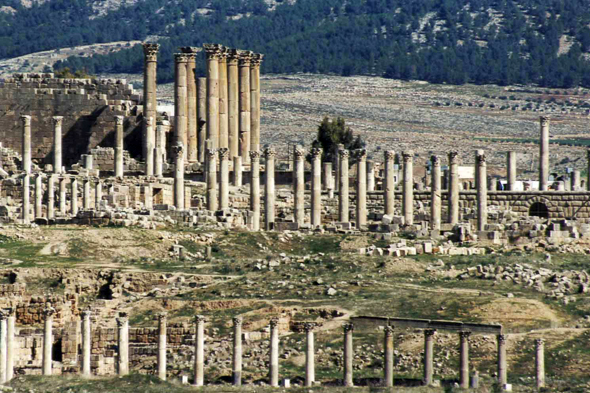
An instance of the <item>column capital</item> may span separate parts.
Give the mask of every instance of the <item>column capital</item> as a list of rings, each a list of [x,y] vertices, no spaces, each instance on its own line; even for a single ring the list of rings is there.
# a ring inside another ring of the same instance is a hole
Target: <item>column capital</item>
[[[279,320],[277,317],[274,317],[270,319],[269,324],[272,330],[278,326]]]
[[[294,154],[296,159],[302,159],[305,155],[305,151],[302,146],[298,145],[295,147]]]
[[[319,148],[312,148],[310,153],[311,153],[312,160],[320,160],[322,155],[323,149]]]
[[[167,312],[161,312],[157,314],[157,318],[159,322],[165,322],[167,318]]]
[[[0,309],[0,321],[4,321],[7,320],[10,314],[8,310],[2,309]]]
[[[227,160],[229,157],[229,149],[227,148],[219,148],[218,151],[219,156],[220,160]]]
[[[179,64],[182,63],[188,63],[190,55],[191,54],[183,53],[175,53],[174,55],[175,63]]]
[[[234,49],[227,49],[226,54],[227,60],[227,64],[237,66],[239,61],[239,57],[240,55],[238,50]]]
[[[395,151],[391,150],[389,150],[384,152],[384,157],[386,161],[391,161],[395,159]]]
[[[355,151],[355,155],[358,161],[366,161],[367,157],[367,150],[363,148],[361,149],[356,149]]]
[[[462,340],[464,339],[468,339],[471,336],[472,332],[470,331],[461,331],[460,330],[459,335]]]
[[[341,149],[339,151],[338,149],[339,156],[341,160],[344,159],[348,160],[347,159],[349,158],[350,154],[349,150]]]
[[[43,313],[46,318],[54,315],[56,311],[50,304],[47,304],[45,308],[43,309]]]
[[[253,52],[249,51],[239,51],[239,66],[242,67],[250,67],[252,58]]]
[[[413,159],[414,155],[414,153],[412,150],[402,151],[402,158],[405,164],[409,162]]]
[[[539,348],[543,346],[545,342],[545,340],[541,338],[537,339],[535,339],[535,344],[536,348]]]
[[[305,331],[308,332],[313,332],[317,325],[317,323],[313,322],[305,322],[303,326]]]
[[[205,321],[205,316],[201,315],[196,315],[194,318],[195,323],[198,325],[203,324]]]
[[[174,158],[182,157],[184,153],[184,146],[182,142],[178,141],[174,146],[173,144],[171,151]]]
[[[497,337],[498,344],[499,343],[504,344],[507,338],[506,335],[502,334],[498,334]]]
[[[252,53],[251,58],[251,66],[257,68],[259,68],[263,60],[264,56],[264,55],[256,53]]]
[[[191,54],[195,55],[203,50],[202,48],[198,47],[193,47],[189,46],[187,47],[182,47],[178,48],[180,49],[182,53]]]
[[[87,310],[83,310],[81,313],[81,316],[82,314],[83,319],[87,319],[91,317],[92,311],[88,309]]]
[[[251,160],[256,160],[257,162],[260,158],[260,151],[256,150],[251,150],[253,151],[249,151],[249,155]]]
[[[543,126],[548,126],[550,124],[551,118],[548,116],[541,116],[540,119],[540,125]]]
[[[124,123],[124,116],[117,115],[116,117],[115,115],[115,121],[116,125],[123,125]]]
[[[343,325],[343,329],[344,333],[350,332],[354,330],[354,326],[353,323],[346,323]]]
[[[209,149],[207,149],[207,155],[209,160],[214,159],[216,157],[217,153],[217,149],[211,148]]]
[[[121,312],[120,312],[118,317],[116,318],[116,322],[118,327],[122,327],[126,324],[128,323],[128,318],[127,313]]]
[[[427,329],[423,331],[425,332],[424,333],[425,337],[431,337],[435,335],[436,334],[436,330],[434,329]]]
[[[52,121],[55,127],[56,126],[61,126],[63,123],[64,116],[54,116],[52,117]]]
[[[157,62],[157,57],[159,48],[159,44],[153,43],[143,43],[144,60],[147,62]]]
[[[486,163],[486,159],[485,152],[482,150],[477,150],[476,153],[476,163],[479,165],[485,164]]]
[[[384,332],[387,337],[389,337],[393,335],[394,331],[394,327],[392,326],[385,326],[384,328]]]
[[[440,158],[438,155],[435,155],[431,156],[430,160],[433,166],[439,166],[441,165]]]
[[[451,151],[453,152],[449,152],[448,155],[449,164],[459,164],[459,155],[457,151]]]
[[[272,147],[270,146],[266,146],[264,152],[266,159],[271,159],[275,158],[276,154],[276,150]]]
[[[234,326],[241,327],[243,324],[243,318],[240,316],[235,316],[237,317],[233,317],[232,321]]]
[[[222,57],[221,56],[225,49],[222,45],[216,44],[203,44],[203,48],[204,48],[206,52],[206,56],[207,60],[218,60]]]
[[[24,126],[30,126],[31,124],[31,115],[22,115],[21,114],[20,119]]]

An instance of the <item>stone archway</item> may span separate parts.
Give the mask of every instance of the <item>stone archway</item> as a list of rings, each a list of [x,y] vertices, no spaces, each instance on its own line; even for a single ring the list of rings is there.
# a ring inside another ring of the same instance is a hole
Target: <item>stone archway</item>
[[[544,218],[549,218],[549,210],[546,204],[542,202],[534,202],[529,208],[529,213],[528,211],[529,216],[534,216]]]
[[[563,211],[561,207],[549,198],[545,196],[535,196],[526,201],[526,206],[529,216],[535,216],[545,218],[564,218],[565,216]]]

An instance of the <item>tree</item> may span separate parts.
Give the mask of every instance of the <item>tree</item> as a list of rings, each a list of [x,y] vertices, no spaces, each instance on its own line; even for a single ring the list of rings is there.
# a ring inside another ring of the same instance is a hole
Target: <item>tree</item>
[[[343,144],[345,149],[350,150],[361,149],[365,144],[359,135],[355,137],[351,128],[346,126],[345,120],[343,118],[339,117],[332,121],[326,115],[318,127],[318,134],[316,140],[313,141],[312,146],[313,148],[323,148],[322,161],[335,162],[335,156],[336,156],[339,144]]]

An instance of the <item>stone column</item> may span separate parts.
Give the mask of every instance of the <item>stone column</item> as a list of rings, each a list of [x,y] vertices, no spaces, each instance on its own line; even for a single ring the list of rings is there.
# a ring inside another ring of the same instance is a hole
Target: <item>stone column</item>
[[[217,149],[208,149],[207,154],[207,168],[206,189],[207,195],[206,193],[207,210],[214,211],[218,211],[217,184],[217,163],[216,161]]]
[[[542,192],[548,190],[549,166],[549,132],[550,118],[546,116],[540,116],[540,126],[541,130],[540,141],[540,159],[539,182],[539,188]]]
[[[222,46],[215,44],[204,44],[207,61],[207,117],[206,121],[207,129],[207,133],[206,138],[212,141],[212,148],[216,148],[219,147],[219,63],[222,53]]]
[[[339,150],[339,182],[339,221],[342,223],[349,223],[349,179],[348,168],[349,150]]]
[[[305,218],[305,203],[304,199],[305,189],[305,175],[304,170],[305,152],[302,146],[296,146],[294,152],[295,168],[294,189],[295,193],[294,198],[294,214],[295,222],[300,226],[304,224]]]
[[[276,151],[271,147],[266,147],[265,152],[265,228],[268,231],[274,229],[275,215],[275,159]]]
[[[174,125],[174,143],[181,142],[185,148],[183,149],[184,159],[187,156],[186,147],[188,119],[187,86],[187,71],[189,60],[192,56],[186,53],[174,53],[175,63],[175,78],[174,101],[175,106]]]
[[[78,182],[76,177],[71,178],[71,212],[72,216],[76,216],[78,212]]]
[[[233,338],[233,347],[232,370],[232,380],[234,386],[241,386],[242,372],[242,325],[243,321],[241,317],[233,317],[233,325],[234,329]]]
[[[424,331],[425,344],[424,355],[424,385],[428,386],[432,385],[433,381],[433,375],[434,371],[433,367],[434,349],[434,342],[433,337],[436,331],[432,329],[428,329]]]
[[[228,68],[227,63],[228,55],[226,47],[222,49],[219,60],[219,148],[229,148],[229,123],[228,112],[229,108],[228,95]]]
[[[240,117],[239,104],[239,74],[238,70],[239,52],[234,49],[230,49],[227,53],[228,94],[228,138],[229,142],[230,156],[232,159],[240,154],[240,150],[239,143],[240,139],[239,134],[239,121]]]
[[[384,152],[384,177],[383,181],[384,197],[385,210],[384,211],[385,214],[390,216],[394,215],[395,199],[394,193],[395,189],[394,168],[395,152],[390,150]]]
[[[335,174],[334,179],[335,179],[334,183],[334,187],[335,191],[339,191],[340,168],[340,155],[339,151],[344,150],[344,145],[342,144],[337,144],[336,150],[334,155],[333,156],[334,168]]]
[[[102,200],[102,183],[99,178],[96,179],[95,190],[95,209],[98,211],[102,210],[101,202]]]
[[[487,223],[487,167],[485,154],[483,150],[476,150],[476,178],[477,200],[477,219],[478,231],[484,231]]]
[[[366,167],[366,178],[367,184],[366,191],[371,192],[375,191],[375,162],[372,160],[367,160]]]
[[[571,190],[574,191],[580,191],[581,172],[578,170],[574,170],[571,175]]]
[[[321,148],[311,148],[312,168],[312,177],[311,214],[311,224],[314,229],[321,226],[321,212],[322,208],[321,203],[322,190],[321,183],[321,174],[322,170],[321,166],[322,150]]]
[[[184,176],[184,146],[181,142],[177,142],[172,148],[172,153],[175,165],[174,186],[174,203],[177,210],[185,210],[185,199]]]
[[[392,387],[394,379],[393,380],[394,357],[394,347],[393,336],[394,328],[391,326],[386,326],[384,330],[384,383],[385,387]]]
[[[205,161],[205,155],[206,151],[205,142],[207,138],[206,134],[207,130],[207,78],[197,78],[197,114],[198,118],[197,141],[197,157],[199,162],[204,163]]]
[[[306,347],[305,370],[305,387],[312,387],[315,380],[315,360],[314,337],[314,333],[315,323],[305,323],[304,328],[306,332]]]
[[[220,168],[220,182],[219,205],[219,209],[224,210],[229,208],[229,149],[227,148],[220,148],[218,154],[219,152]]]
[[[83,210],[87,210],[91,209],[91,189],[90,178],[86,177],[83,181],[84,182],[83,189]]]
[[[119,178],[123,178],[124,174],[124,116],[115,116],[115,138],[114,161],[114,171],[115,177]],[[146,155],[147,157],[147,150]]]
[[[256,231],[260,230],[260,153],[257,149],[256,151],[250,151],[251,168],[250,197],[250,208],[253,213],[253,221],[252,230]]]
[[[54,116],[52,117],[54,133],[53,156],[53,173],[58,174],[62,172],[62,166],[63,168],[62,159],[62,132],[63,116]]]
[[[463,331],[459,333],[460,339],[460,387],[463,389],[468,389],[470,384],[469,383],[469,339],[471,332],[467,331]]]
[[[269,381],[271,387],[278,387],[279,375],[279,337],[278,322],[278,318],[272,318],[270,321],[270,356]]]
[[[60,177],[59,180],[59,210],[62,215],[65,215],[67,206],[66,201],[66,192],[67,187],[66,182],[67,179],[64,177]]]
[[[194,376],[194,386],[203,386],[204,382],[204,326],[205,318],[201,315],[196,315],[195,318],[195,329],[196,333],[195,342],[195,353]]]
[[[356,228],[360,230],[362,228],[366,226],[367,220],[367,210],[366,206],[367,192],[367,168],[366,170],[367,162],[367,153],[365,149],[356,149],[357,165],[356,195],[357,199],[356,204]]]
[[[55,175],[52,174],[48,176],[47,184],[47,191],[48,195],[47,202],[47,218],[50,220],[55,218]]]
[[[252,52],[246,51],[240,51],[239,54],[239,110],[240,114],[239,121],[239,149],[243,162],[247,161],[250,148],[251,114],[250,69],[252,56]]]
[[[44,325],[43,355],[42,364],[42,375],[52,375],[52,359],[53,337],[52,327],[53,323],[53,316],[55,312],[55,309],[48,305],[43,311],[45,316]]]
[[[332,175],[333,177],[333,171],[332,162],[323,162],[322,165],[323,165],[322,176],[322,186],[323,190],[329,191],[332,190],[333,192],[333,180]]]
[[[507,191],[514,191],[515,189],[517,174],[517,163],[516,159],[517,157],[515,151],[508,151],[507,154]]]
[[[431,183],[431,230],[440,230],[441,226],[441,209],[442,205],[441,182],[441,167],[440,158],[434,154],[431,158],[431,174],[432,178]]]
[[[12,309],[8,314],[7,323],[7,348],[6,371],[6,381],[8,382],[12,380],[14,376],[14,367],[15,345],[15,322],[16,318]]]
[[[459,190],[459,159],[458,152],[451,152],[448,154],[449,166],[449,178],[448,185],[449,183],[448,196],[448,222],[451,224],[457,224],[459,221],[459,197],[460,199]]]
[[[157,142],[154,151],[154,176],[159,178],[163,177],[163,170],[165,159],[165,143],[161,143],[166,138],[163,124],[156,127],[156,140]],[[194,147],[194,152],[190,152],[186,154],[188,155],[193,154],[195,161],[197,156],[196,147]],[[190,137],[189,139],[189,143],[195,143]]]
[[[536,383],[537,389],[542,389],[545,385],[545,373],[544,350],[544,339],[535,339],[536,355]]]
[[[344,335],[344,386],[349,387],[353,387],[353,360],[354,356],[353,343],[353,335],[354,325],[351,323],[347,323],[343,325]]]
[[[84,161],[84,168],[88,170],[92,170],[93,168],[93,158],[92,154],[86,154],[88,155],[83,155]]]
[[[31,220],[30,217],[30,174],[25,172],[23,179],[23,193],[22,216],[22,222],[25,224],[29,224]]]
[[[242,185],[242,157],[240,156],[234,156],[233,161],[233,185],[236,187],[241,187]]]
[[[118,329],[118,375],[124,376],[129,374],[129,325],[128,320],[127,313],[121,312],[120,311],[119,316],[116,320],[117,325]]]
[[[498,381],[501,386],[505,385],[507,382],[507,369],[506,346],[506,335],[502,334],[497,335],[498,357],[497,359],[498,363]]]
[[[149,43],[143,43],[144,59],[144,91],[143,104],[144,108],[143,113],[144,119],[150,118],[150,117],[155,119],[157,115],[157,88],[157,59],[159,44]],[[148,135],[148,131],[145,123],[143,123],[142,131],[142,156],[147,160],[148,152],[148,142],[153,142],[154,140],[153,135]]]
[[[402,151],[403,163],[403,212],[405,219],[405,225],[413,225],[413,220],[414,216],[413,207],[414,198],[413,189],[413,151]]]
[[[188,47],[181,47],[181,51],[187,55],[186,76],[186,88],[187,106],[186,114],[187,118],[186,123],[186,131],[183,137],[183,145],[186,146],[186,158],[190,164],[197,162],[197,130],[198,126],[197,109],[197,90],[195,74],[196,60],[196,53],[200,51],[202,48]]]
[[[82,361],[82,375],[85,377],[89,377],[91,374],[91,348],[92,344],[91,339],[91,323],[90,319],[91,311],[87,310],[82,312],[83,323],[82,324],[82,342],[83,346]]]
[[[166,363],[167,337],[167,317],[165,312],[158,314],[158,351],[157,362],[158,378],[165,381],[167,377],[166,372],[167,368]]]
[[[260,67],[264,56],[261,54],[253,54],[252,57],[250,72],[250,87],[251,119],[250,134],[251,132],[250,144],[252,150],[257,150],[260,145],[260,117],[261,113],[260,94]]]
[[[22,122],[23,129],[22,138],[22,155],[23,169],[25,173],[31,173],[31,161],[32,157],[31,146],[31,115],[22,115],[20,118]]]
[[[586,185],[587,190],[590,191],[590,149],[588,149],[587,152],[587,169],[588,173]]]
[[[8,315],[5,311],[1,310],[0,313],[0,385],[2,385],[8,381],[6,373],[7,373],[7,344],[8,337],[7,332],[7,324]]]
[[[43,204],[42,206],[43,198],[43,177],[42,173],[38,173],[35,179],[35,195],[34,214],[34,218],[43,218]]]

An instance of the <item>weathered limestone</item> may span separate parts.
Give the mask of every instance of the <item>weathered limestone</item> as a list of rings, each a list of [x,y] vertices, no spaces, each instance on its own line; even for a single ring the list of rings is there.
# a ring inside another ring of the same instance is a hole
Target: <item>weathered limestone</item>
[[[144,106],[143,115],[145,119],[150,118],[156,118],[157,114],[157,98],[156,93],[157,63],[157,59],[159,44],[147,43],[143,43],[144,59],[144,98],[143,96]],[[154,140],[153,136],[149,135],[148,136],[146,124],[144,122],[142,130],[142,156],[147,159],[149,142]]]
[[[256,231],[260,230],[260,152],[257,150],[253,151],[250,151],[251,171],[250,194],[250,209],[253,213],[252,222],[252,230]]]
[[[25,173],[23,177],[23,193],[22,216],[22,223],[26,224],[30,223],[31,219],[30,218],[30,174]]]
[[[425,343],[424,350],[424,385],[428,386],[432,385],[433,381],[433,376],[434,370],[433,366],[434,352],[434,341],[433,339],[436,331],[432,329],[426,329],[424,332]]]
[[[124,174],[124,127],[123,129],[124,121],[124,116],[115,116],[115,138],[114,161],[114,171],[115,177],[119,178],[123,178]],[[147,157],[147,151],[146,154]]]
[[[183,47],[179,49],[184,53],[187,54],[188,60],[186,67],[186,86],[187,108],[186,114],[187,118],[186,123],[186,131],[183,137],[183,144],[186,148],[186,159],[191,163],[197,162],[197,130],[198,126],[197,109],[197,90],[195,74],[196,58],[196,53],[200,51],[200,48],[190,47]]]
[[[43,204],[42,206],[43,198],[43,173],[38,173],[35,179],[35,193],[34,214],[34,218],[43,218]]]
[[[349,150],[338,150],[339,156],[339,222],[344,223],[349,223],[349,178],[348,169]]]
[[[164,129],[163,125],[158,125],[156,129],[156,140],[157,142],[154,151],[154,176],[159,178],[163,177],[163,170],[165,158],[165,149],[161,141],[165,140]],[[196,160],[196,146],[193,153],[195,162]],[[189,143],[194,142],[189,137]]]
[[[207,149],[207,167],[208,169],[206,175],[206,194],[207,210],[214,211],[218,211],[217,184],[217,163],[216,161],[217,149]]]
[[[367,171],[366,167],[367,163],[367,153],[366,149],[360,149],[356,151],[357,165],[356,198],[357,196],[356,209],[356,228],[361,229],[366,226],[367,220],[367,209],[366,205],[367,201]]]
[[[265,155],[265,230],[268,231],[274,229],[275,215],[275,161],[276,151],[271,147],[267,146],[264,151]]]
[[[189,141],[196,144],[196,146],[189,146],[190,149],[197,149],[197,158],[199,162],[204,163],[205,161],[205,155],[206,151],[205,142],[207,138],[206,134],[207,126],[207,79],[202,77],[197,79],[197,141]]]
[[[59,210],[62,215],[65,215],[67,206],[66,202],[67,182],[67,178],[65,177],[60,177],[59,180]]]
[[[459,197],[460,199],[459,190],[459,157],[458,152],[450,152],[448,155],[449,164],[448,197],[448,222],[451,224],[457,224],[459,221]]]
[[[102,210],[101,202],[102,200],[102,183],[100,179],[96,179],[95,190],[95,209],[98,211]]]
[[[15,325],[16,317],[13,310],[8,310],[7,327],[7,337],[6,341],[7,343],[7,347],[6,354],[7,352],[6,363],[6,381],[8,382],[12,380],[14,376],[14,358],[16,350],[15,345]]]
[[[91,183],[90,178],[86,177],[83,181],[83,210],[87,210],[91,209]]]
[[[252,56],[250,72],[250,100],[251,108],[250,145],[250,149],[254,150],[258,150],[260,145],[260,118],[261,114],[260,93],[260,67],[262,62],[263,56],[262,54],[253,54]]]
[[[441,165],[439,156],[433,155],[431,158],[431,228],[433,230],[441,230],[441,217],[442,201],[441,178]]]
[[[229,208],[229,148],[220,148],[218,154],[219,154],[220,168],[220,181],[219,204],[219,209],[223,210]]]
[[[185,200],[184,177],[184,147],[182,142],[177,142],[172,148],[172,153],[174,161],[175,166],[174,185],[174,203],[177,210],[185,210]]]
[[[487,224],[487,167],[485,154],[483,150],[476,150],[476,174],[475,174],[477,198],[477,227],[478,231],[484,231]]]
[[[8,338],[7,331],[7,324],[8,314],[4,311],[0,309],[0,386],[7,382],[7,374],[6,376],[7,368],[7,342]]]
[[[269,377],[270,387],[278,387],[279,375],[279,337],[278,322],[278,318],[272,318],[270,321],[270,348]]]
[[[181,142],[185,148],[182,150],[186,160],[187,154],[186,148],[188,119],[188,105],[187,101],[188,97],[187,84],[187,70],[191,54],[183,53],[174,53],[175,65],[174,103],[175,116],[174,117],[174,143]]]
[[[207,133],[206,138],[212,141],[212,148],[217,148],[219,145],[219,62],[222,55],[223,46],[212,44],[204,44],[207,61],[207,117],[206,121],[207,129]]]
[[[344,335],[344,386],[349,387],[353,387],[353,360],[354,356],[353,343],[353,335],[354,325],[351,323],[347,323],[343,325]]]
[[[243,162],[247,161],[250,148],[251,116],[250,68],[252,57],[252,52],[246,51],[240,51],[238,64],[239,68],[239,110],[240,114],[239,121],[239,149]]]
[[[23,126],[22,151],[23,169],[26,174],[31,173],[31,161],[32,157],[31,146],[31,115],[22,115],[20,118]]]
[[[228,112],[229,108],[228,95],[228,68],[227,64],[228,54],[226,48],[222,48],[222,52],[219,59],[219,148],[229,148],[229,123]]]
[[[201,315],[196,315],[195,318],[195,329],[196,333],[195,342],[195,353],[194,376],[194,386],[203,386],[204,382],[204,328],[205,318]]]
[[[294,152],[295,167],[294,190],[295,191],[294,200],[295,205],[294,210],[294,214],[295,222],[299,225],[303,225],[305,220],[304,196],[305,188],[304,168],[305,152],[302,146],[296,146]]]
[[[78,182],[76,177],[71,178],[71,214],[72,216],[76,216],[78,212]]]
[[[52,118],[54,129],[53,159],[53,173],[58,174],[62,172],[62,165],[62,132],[63,116],[53,116]]]
[[[497,343],[498,355],[497,359],[498,363],[498,381],[501,386],[505,385],[507,382],[507,369],[506,346],[506,336],[503,334],[498,334],[497,337]]]
[[[315,380],[315,360],[314,337],[314,333],[315,323],[305,323],[304,327],[306,334],[306,343],[305,366],[305,387],[311,387]]]
[[[536,383],[537,389],[542,389],[545,385],[545,373],[544,350],[544,339],[535,339],[536,358],[535,356],[536,364]]]
[[[366,167],[366,178],[367,186],[366,188],[367,192],[371,192],[375,191],[375,162],[372,160],[367,160]]]
[[[238,68],[239,56],[239,52],[234,49],[227,50],[227,67],[228,89],[228,139],[230,152],[230,156],[232,159],[240,154],[240,150],[239,143],[240,139],[239,132],[239,121],[240,117],[239,106],[239,73]]]
[[[167,316],[165,312],[158,314],[158,342],[157,365],[158,375],[159,379],[165,381],[167,377],[166,372],[166,360],[167,340],[166,342],[167,334]]]
[[[541,130],[540,141],[540,158],[539,181],[539,188],[542,192],[548,190],[549,166],[549,132],[550,118],[546,116],[540,116],[540,126]]]
[[[383,179],[384,199],[385,206],[384,213],[390,216],[394,215],[395,199],[394,191],[395,187],[394,171],[394,167],[395,151],[384,151],[384,158],[385,161],[384,166],[384,181]]]
[[[321,166],[322,150],[321,148],[311,148],[312,177],[311,214],[311,224],[313,229],[321,226],[321,188],[321,174],[322,170]]]
[[[89,377],[91,374],[91,350],[92,346],[91,337],[91,323],[90,319],[91,311],[85,309],[82,313],[82,342],[83,346],[82,355],[82,375],[85,377]]]
[[[128,317],[126,313],[120,311],[118,319],[116,317],[116,321],[118,329],[118,375],[124,376],[129,374],[129,326]]]
[[[470,384],[469,383],[469,339],[471,332],[467,331],[463,331],[459,333],[460,339],[460,349],[459,347],[460,355],[460,387],[463,389],[468,389]]]
[[[47,201],[47,218],[50,220],[55,218],[55,183],[56,175],[50,174],[47,181],[47,192],[48,196]]]
[[[384,383],[385,387],[392,387],[394,380],[393,376],[394,360],[394,345],[393,338],[394,328],[391,326],[385,326],[384,331]]]
[[[243,322],[242,318],[238,316],[233,318],[233,346],[232,369],[232,380],[234,386],[241,386],[242,374],[242,322]]]
[[[405,220],[405,225],[413,225],[414,214],[414,210],[413,175],[413,158],[414,154],[413,151],[402,151],[403,165],[403,195],[402,200],[403,204],[402,207],[403,213]]]
[[[55,314],[55,310],[49,304],[43,311],[45,316],[44,325],[43,353],[42,360],[42,375],[52,375],[52,358],[53,336],[52,327],[53,329],[53,315]]]
[[[242,157],[238,155],[233,157],[233,186],[237,187],[241,187],[242,185]]]
[[[515,191],[516,180],[517,176],[517,156],[515,151],[508,151],[507,154],[507,191]]]

